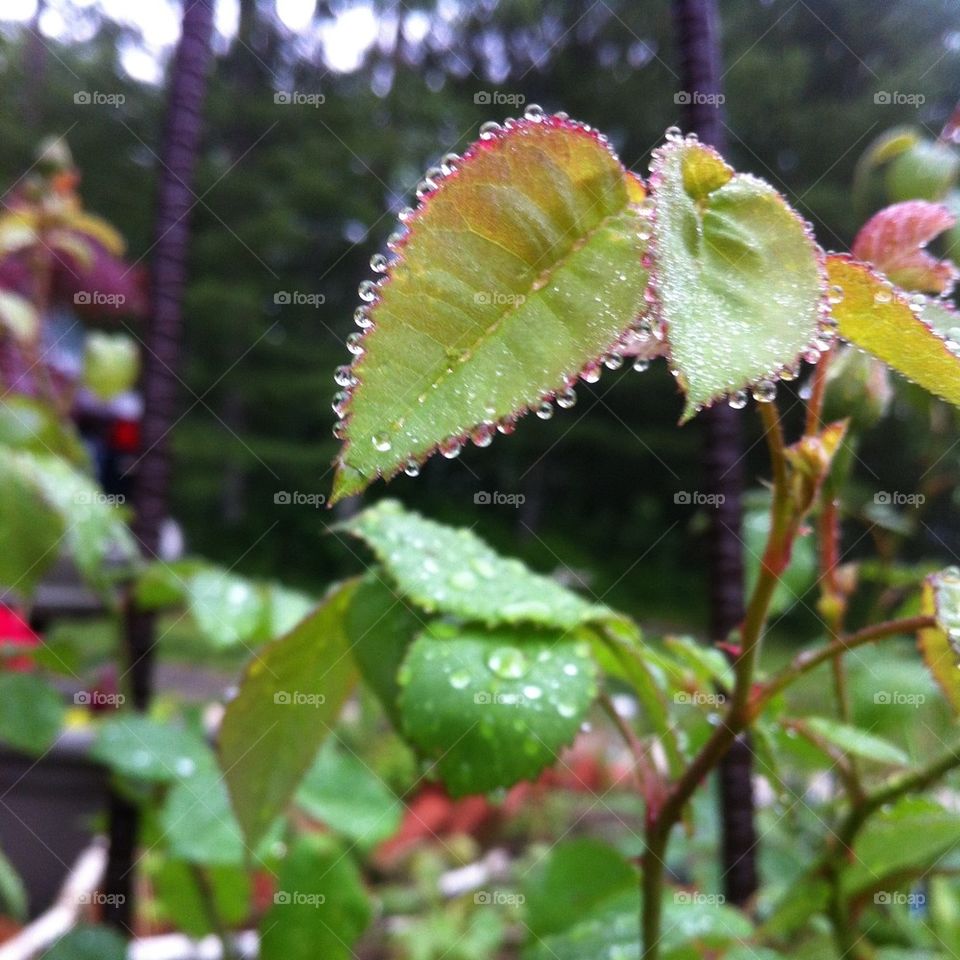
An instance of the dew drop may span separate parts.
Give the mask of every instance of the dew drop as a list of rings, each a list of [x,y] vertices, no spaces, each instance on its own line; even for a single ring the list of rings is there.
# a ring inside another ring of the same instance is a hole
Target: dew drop
[[[572,387],[568,387],[556,396],[556,405],[562,409],[569,409],[575,406],[577,400],[577,396],[575,391]]]
[[[358,382],[349,365],[342,365],[336,368],[334,379],[336,384],[339,386],[347,388],[355,386]]]
[[[343,440],[346,433],[346,429],[347,425],[345,421],[339,421],[332,427],[332,433],[335,440]]]
[[[832,285],[828,295],[829,304],[836,305],[844,301],[844,289],[837,285]]]
[[[488,668],[496,675],[505,679],[518,679],[524,676],[528,668],[527,658],[520,650],[514,647],[500,647],[493,651],[488,658],[487,663]]]
[[[809,364],[816,365],[821,358],[821,351],[811,346],[804,351],[802,355],[803,360]]]
[[[406,230],[396,230],[389,235],[387,239],[387,247],[392,251],[396,252],[406,237]]]
[[[530,121],[536,122],[540,122],[544,119],[545,113],[542,107],[537,104],[531,104],[526,107],[524,114],[524,118]]]
[[[389,436],[383,433],[373,435],[372,442],[375,449],[380,452],[385,452],[390,450],[392,445]]]
[[[487,121],[480,126],[479,131],[480,139],[485,140],[490,140],[494,139],[498,132],[502,129],[500,124],[495,121]]]
[[[595,383],[599,381],[601,376],[601,368],[599,364],[593,363],[589,363],[583,370],[580,375],[580,378],[587,383]]]
[[[472,442],[478,447],[484,448],[490,446],[496,433],[496,427],[492,424],[488,423],[484,423],[475,428],[471,435]]]
[[[665,139],[671,142],[679,142],[682,138],[682,132],[679,127],[672,125],[666,129],[664,135]]]
[[[416,186],[416,195],[420,200],[437,189],[437,183],[433,180],[425,176]]]
[[[557,711],[561,717],[568,719],[573,718],[576,714],[576,710],[574,706],[566,703],[559,703],[556,705]]]
[[[777,390],[775,382],[767,380],[761,380],[753,388],[752,393],[753,399],[759,403],[770,403],[775,399]]]
[[[342,416],[350,399],[350,394],[346,391],[339,391],[334,396],[332,404],[332,410],[338,417]]]
[[[439,449],[443,457],[447,459],[454,459],[460,454],[461,448],[461,441],[455,437],[451,437],[441,442]]]
[[[510,435],[516,430],[516,418],[512,416],[508,416],[501,419],[497,424],[496,428],[499,433],[503,435]]]
[[[892,290],[886,286],[881,286],[876,292],[874,296],[875,303],[888,303],[892,301],[893,297]]]
[[[358,294],[361,300],[368,303],[373,301],[377,298],[378,287],[375,281],[367,279],[360,283],[358,290]]]
[[[408,477],[415,478],[419,476],[420,472],[420,465],[415,459],[409,459],[404,466],[404,472]]]
[[[646,372],[650,366],[650,361],[646,359],[638,357],[633,363],[632,368],[635,372],[640,373]]]
[[[368,329],[373,325],[373,321],[370,315],[370,307],[366,305],[361,305],[356,308],[353,316],[354,322],[360,329]]]
[[[405,223],[411,219],[416,211],[411,207],[404,207],[398,214],[398,219],[401,223]]]
[[[383,274],[387,272],[389,265],[389,259],[382,253],[376,253],[372,255],[369,264],[370,268],[374,273]]]
[[[548,420],[552,418],[554,413],[553,404],[548,400],[543,400],[536,410],[536,416],[542,420]]]
[[[614,353],[609,353],[611,354],[605,355],[602,362],[607,369],[614,370],[620,369],[623,365],[624,359],[620,354]]]
[[[346,337],[346,345],[349,352],[355,356],[361,356],[364,352],[364,347],[362,341],[363,334],[359,331],[355,331]]]
[[[464,670],[458,670],[451,674],[449,680],[451,687],[457,690],[462,690],[470,684],[471,678],[470,674]]]
[[[446,176],[455,171],[459,168],[462,158],[454,152],[446,153],[441,159],[439,167]]]
[[[745,408],[748,402],[748,393],[744,390],[739,390],[729,396],[728,405],[735,410],[740,410]]]
[[[578,667],[572,663],[568,663],[563,665],[563,673],[568,676],[573,677],[578,674]]]

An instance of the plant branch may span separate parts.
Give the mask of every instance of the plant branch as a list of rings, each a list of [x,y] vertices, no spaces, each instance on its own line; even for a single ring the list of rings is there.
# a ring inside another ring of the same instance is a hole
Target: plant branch
[[[814,649],[804,651],[797,655],[790,664],[767,681],[758,698],[758,705],[764,704],[799,678],[822,664],[844,654],[848,651],[890,636],[908,634],[937,625],[933,616],[916,616],[897,620],[887,621],[864,628],[854,633],[839,638],[833,642]]]
[[[671,831],[682,815],[682,811],[703,779],[718,765],[736,738],[752,720],[751,697],[754,674],[771,600],[787,562],[801,517],[793,515],[788,489],[788,473],[783,434],[776,406],[771,403],[757,405],[763,422],[772,464],[774,489],[771,510],[771,530],[756,582],[741,628],[740,652],[734,663],[735,684],[725,717],[671,788],[655,816],[649,817],[643,864],[642,960],[658,960],[666,850]]]

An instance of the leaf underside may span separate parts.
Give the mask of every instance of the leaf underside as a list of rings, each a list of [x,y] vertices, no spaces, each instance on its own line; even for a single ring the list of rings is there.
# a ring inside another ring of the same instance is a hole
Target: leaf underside
[[[791,367],[818,332],[823,285],[821,255],[806,225],[771,186],[751,176],[734,173],[713,150],[692,140],[669,142],[657,151],[651,169],[651,192],[656,205],[652,249],[655,271],[653,279],[669,345],[670,362],[687,394],[685,421],[702,408],[761,379],[775,379],[784,367]]]
[[[377,477],[392,477],[410,460],[423,461],[442,443],[481,427],[490,432],[497,421],[525,412],[573,381],[585,367],[614,346],[640,312],[648,272],[640,264],[646,245],[635,205],[644,191],[595,132],[555,116],[539,121],[523,120],[472,145],[455,171],[427,196],[407,224],[407,236],[395,246],[396,256],[370,310],[373,326],[362,339],[363,352],[351,367],[357,382],[345,407],[345,441],[337,466],[333,501],[360,491]]]
[[[243,678],[238,695],[228,704],[219,735],[219,756],[235,813],[250,846],[254,846],[287,804],[336,720],[357,676],[343,624],[358,583],[355,579],[335,588],[317,610],[285,635],[256,652]]]
[[[960,406],[960,358],[951,352],[949,339],[932,325],[925,311],[914,314],[905,295],[872,271],[869,265],[857,262],[845,255],[834,254],[827,257],[827,269],[830,285],[842,289],[842,299],[831,307],[838,331],[843,338],[878,358],[915,383],[952,404]],[[931,302],[927,309],[937,309]]]

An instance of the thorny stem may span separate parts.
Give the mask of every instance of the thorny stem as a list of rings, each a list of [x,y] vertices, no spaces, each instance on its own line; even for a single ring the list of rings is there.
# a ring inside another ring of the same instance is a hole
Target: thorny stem
[[[753,592],[740,630],[741,640],[740,651],[734,664],[735,683],[725,717],[716,727],[713,733],[668,792],[662,805],[648,820],[642,879],[642,960],[658,960],[666,850],[672,829],[680,819],[684,808],[705,776],[716,767],[739,733],[747,727],[752,719],[751,698],[753,679],[771,599],[789,559],[790,551],[799,523],[791,508],[783,433],[775,404],[758,404],[772,463],[774,482],[771,531]]]

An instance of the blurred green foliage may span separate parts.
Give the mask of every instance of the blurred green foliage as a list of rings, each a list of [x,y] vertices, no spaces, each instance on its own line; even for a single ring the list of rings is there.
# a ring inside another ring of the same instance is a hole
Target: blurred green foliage
[[[374,45],[358,72],[335,73],[274,18],[271,3],[243,0],[240,35],[218,58],[207,108],[206,137],[197,184],[182,393],[184,417],[176,426],[176,511],[194,551],[252,574],[276,576],[310,589],[360,567],[355,548],[322,533],[331,517],[313,506],[274,502],[277,492],[330,493],[332,369],[344,361],[358,285],[426,166],[475,138],[478,123],[517,109],[475,100],[496,92],[566,111],[608,132],[625,163],[645,172],[648,152],[681,114],[668,4],[500,2],[461,8],[428,4],[431,30],[425,42]],[[569,564],[564,576],[612,604],[673,625],[699,621],[703,551],[689,548],[704,523],[691,506],[675,502],[676,493],[699,488],[701,425],[674,430],[682,402],[661,363],[646,374],[609,373],[595,386],[581,385],[579,406],[545,424],[531,419],[489,451],[467,451],[456,461],[433,460],[416,482],[401,477],[389,491],[440,520],[483,525],[485,535],[545,571]],[[767,2],[731,0],[723,5],[726,118],[731,163],[770,179],[812,223],[827,246],[845,248],[860,224],[849,194],[856,160],[875,136],[898,123],[918,124],[934,137],[953,108],[960,55],[960,16],[951,0]],[[42,134],[65,134],[82,171],[85,203],[124,230],[134,259],[149,257],[163,91],[126,78],[116,52],[125,29],[104,20],[90,40],[66,46],[47,39],[40,46],[12,30],[0,36],[0,181],[11,185],[28,166]],[[903,388],[893,416],[863,440],[858,468],[864,491],[915,489],[920,438],[935,437],[923,460],[954,470],[953,416]],[[921,549],[936,554],[960,539],[935,502]],[[474,494],[493,490],[525,496],[522,507],[475,505]],[[756,424],[746,415],[749,478],[763,468]],[[80,89],[124,94],[122,106],[74,104]],[[321,106],[275,103],[276,91],[323,93]],[[922,93],[922,106],[877,102],[879,92]],[[319,18],[341,6],[319,4]],[[394,5],[377,3],[388,22]]]

